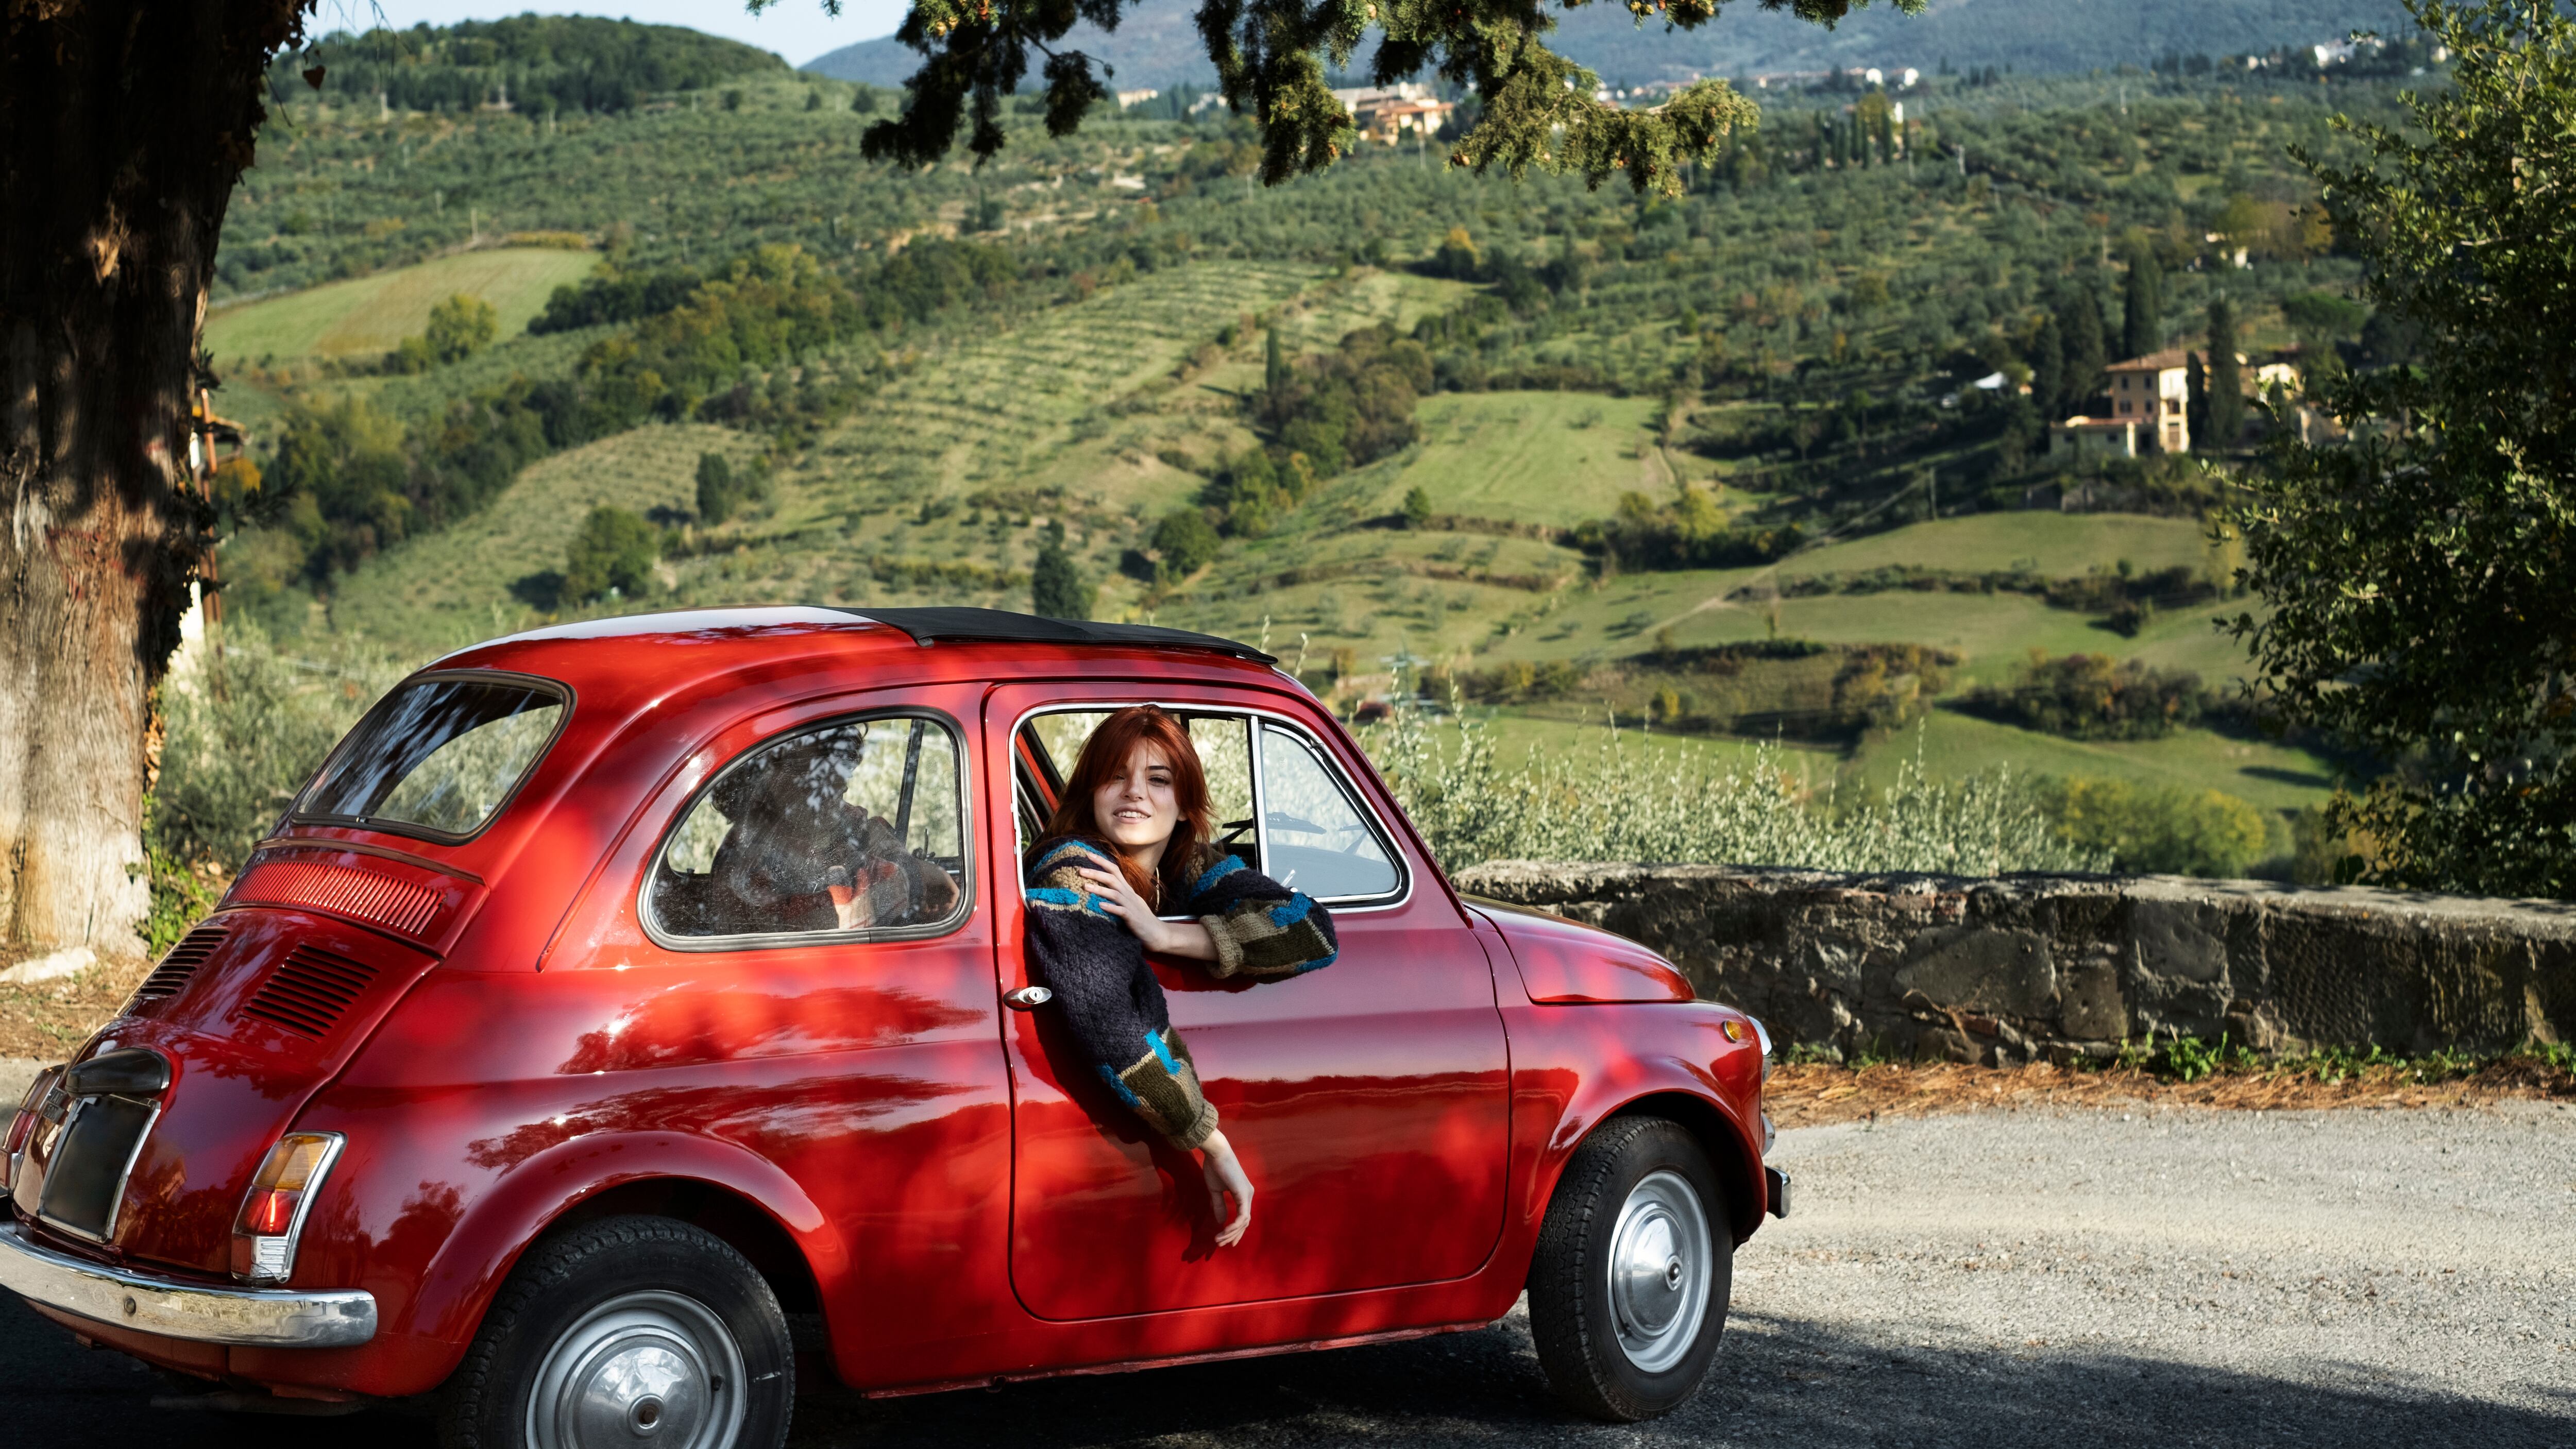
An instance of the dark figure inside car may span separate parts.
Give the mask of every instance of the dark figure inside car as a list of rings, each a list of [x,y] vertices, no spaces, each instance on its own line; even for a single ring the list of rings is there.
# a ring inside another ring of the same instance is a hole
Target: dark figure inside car
[[[847,797],[864,748],[864,730],[831,728],[777,747],[718,783],[712,798],[731,824],[714,856],[711,873],[721,897],[729,897],[746,929],[762,932],[807,932],[902,926],[939,920],[957,904],[957,886],[947,870],[906,850],[895,825],[852,804]]]

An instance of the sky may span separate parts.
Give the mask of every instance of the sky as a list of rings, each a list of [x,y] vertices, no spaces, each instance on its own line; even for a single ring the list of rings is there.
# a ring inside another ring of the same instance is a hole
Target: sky
[[[856,42],[890,35],[902,19],[906,0],[844,0],[840,17],[826,15],[819,0],[776,0],[759,15],[750,14],[740,0],[603,0],[590,4],[555,4],[505,0],[320,0],[314,26],[319,32],[340,29],[362,31],[380,23],[398,29],[424,22],[439,26],[466,19],[487,20],[529,13],[595,15],[650,23],[679,25],[736,39],[772,51],[800,66],[828,52]]]

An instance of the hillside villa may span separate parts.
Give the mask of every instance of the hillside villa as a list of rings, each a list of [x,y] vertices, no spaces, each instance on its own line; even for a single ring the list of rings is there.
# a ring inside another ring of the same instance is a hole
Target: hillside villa
[[[2051,425],[2050,456],[2077,463],[2088,457],[2136,457],[2148,452],[2190,453],[2192,449],[2188,400],[2188,357],[2183,349],[2169,349],[2112,363],[2105,370],[2108,386],[2098,402],[2108,403],[2108,414],[2073,416]],[[2248,369],[2243,353],[2236,357],[2248,392],[2262,392],[2276,383],[2296,388],[2297,369],[2279,360]]]
[[[1455,110],[1455,104],[1438,99],[1427,84],[1402,83],[1388,88],[1337,89],[1331,93],[1351,115],[1362,138],[1392,145],[1409,134],[1427,138],[1435,134]]]

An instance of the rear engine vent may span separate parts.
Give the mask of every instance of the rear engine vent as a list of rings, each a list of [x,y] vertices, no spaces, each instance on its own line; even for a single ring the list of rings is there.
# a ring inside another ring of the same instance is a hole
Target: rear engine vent
[[[222,942],[226,934],[224,928],[208,926],[193,930],[171,949],[136,992],[137,1002],[163,999],[177,994]]]
[[[441,895],[428,887],[371,870],[307,860],[273,860],[256,863],[235,887],[230,898],[234,901],[313,906],[366,920],[415,936],[425,934],[440,911]]]
[[[293,948],[242,1009],[246,1014],[316,1039],[327,1034],[345,1011],[373,980],[377,969],[307,944]]]

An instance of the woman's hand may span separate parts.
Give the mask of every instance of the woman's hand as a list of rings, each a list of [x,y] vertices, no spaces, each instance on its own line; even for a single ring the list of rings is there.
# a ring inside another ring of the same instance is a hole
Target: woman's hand
[[[1171,922],[1160,919],[1151,906],[1134,889],[1123,872],[1113,867],[1084,865],[1077,869],[1094,893],[1101,908],[1122,922],[1150,952],[1209,960],[1215,959],[1215,944],[1204,926],[1195,921]]]
[[[1255,1191],[1229,1142],[1221,1130],[1211,1133],[1202,1146],[1205,1179],[1215,1216],[1224,1222],[1215,1235],[1215,1245],[1220,1248],[1235,1246],[1244,1237],[1251,1220]],[[1230,1195],[1234,1200],[1234,1211],[1229,1219],[1225,1199]]]

